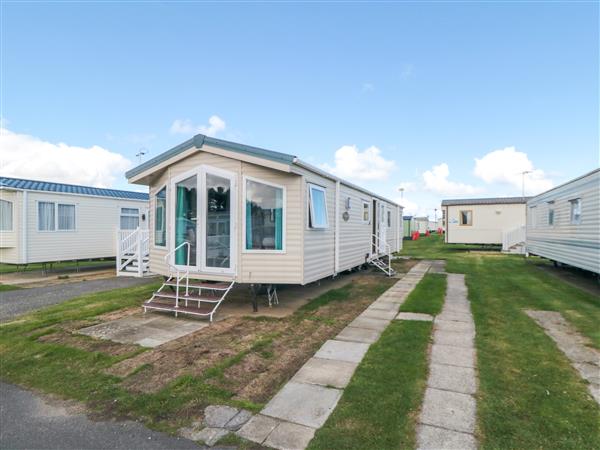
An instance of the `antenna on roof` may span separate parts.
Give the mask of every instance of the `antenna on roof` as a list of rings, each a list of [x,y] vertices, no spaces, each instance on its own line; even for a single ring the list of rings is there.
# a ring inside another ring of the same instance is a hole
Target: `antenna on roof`
[[[138,157],[139,162],[141,165],[142,161],[142,157],[148,153],[148,151],[145,147],[141,147],[138,152],[135,156]]]

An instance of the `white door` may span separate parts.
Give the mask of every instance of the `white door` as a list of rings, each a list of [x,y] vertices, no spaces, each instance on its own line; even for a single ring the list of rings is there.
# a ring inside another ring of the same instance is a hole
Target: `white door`
[[[387,222],[386,224],[387,219],[386,208],[383,203],[379,203],[379,211],[378,218],[379,222],[378,231],[379,253],[386,253],[386,238]]]

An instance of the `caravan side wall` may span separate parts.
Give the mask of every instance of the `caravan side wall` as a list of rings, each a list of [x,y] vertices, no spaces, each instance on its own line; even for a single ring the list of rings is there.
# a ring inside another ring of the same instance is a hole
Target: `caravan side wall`
[[[17,264],[22,263],[22,235],[21,231],[22,223],[22,193],[17,191],[0,190],[0,199],[9,202],[12,206],[12,226],[10,230],[0,231],[0,263]]]
[[[530,199],[528,203],[527,230],[527,251],[531,254],[538,255],[559,262],[600,274],[600,169],[588,175]],[[579,224],[571,223],[571,200],[581,199],[581,218]],[[549,224],[550,208],[554,210],[554,225]]]
[[[372,197],[354,188],[341,184],[340,191],[339,218],[340,228],[340,236],[339,271],[347,270],[355,267],[365,262],[366,255],[370,253],[371,249],[372,219],[372,214],[367,222],[363,221],[363,201],[372,206]],[[347,212],[349,217],[347,221],[343,220],[343,212]],[[348,197],[350,209],[346,209]]]

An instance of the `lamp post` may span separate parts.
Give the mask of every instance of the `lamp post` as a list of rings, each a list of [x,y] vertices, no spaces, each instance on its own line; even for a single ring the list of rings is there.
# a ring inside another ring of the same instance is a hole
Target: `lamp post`
[[[522,197],[525,197],[525,175],[533,172],[531,171],[527,171],[527,170],[521,172],[522,176]]]
[[[405,189],[403,187],[399,187],[398,190],[399,191],[401,195],[401,199],[403,199],[403,194]]]

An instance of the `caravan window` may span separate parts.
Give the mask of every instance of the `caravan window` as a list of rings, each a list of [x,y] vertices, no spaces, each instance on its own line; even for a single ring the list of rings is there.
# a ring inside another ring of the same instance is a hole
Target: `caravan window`
[[[391,227],[392,226],[391,223],[391,211],[388,210],[387,213],[387,227]]]
[[[155,212],[154,235],[154,244],[157,246],[166,246],[166,186],[156,194]]]
[[[362,201],[362,222],[365,223],[369,223],[370,221],[370,202],[366,201]]]
[[[465,226],[471,226],[472,224],[472,211],[470,210],[463,210],[462,212],[461,210],[459,214],[460,218],[460,225]]]
[[[57,213],[58,220],[57,229],[60,231],[74,231],[76,227],[75,224],[75,205],[69,204],[58,204],[57,207],[58,215]]]
[[[326,199],[326,189],[319,186],[308,184],[309,192],[309,228],[318,229],[324,229],[328,228],[328,223]]]
[[[245,251],[284,251],[285,197],[285,189],[281,186],[261,182],[251,179],[246,179],[245,190],[245,197],[246,207],[244,224],[245,228]]]
[[[531,228],[533,228],[537,227],[537,208],[534,206],[529,208],[529,222],[531,226]]]
[[[570,200],[570,220],[571,224],[580,224],[581,222],[581,199],[579,198],[577,199]]]
[[[55,231],[56,227],[55,210],[55,204],[52,202],[38,202],[38,231]]]
[[[554,224],[555,214],[554,205],[554,201],[550,201],[552,202],[548,202],[548,224],[549,226],[553,226]]]
[[[120,230],[136,230],[139,226],[139,208],[121,208],[120,217]]]
[[[13,227],[12,222],[13,224],[13,203],[9,201],[4,200],[0,200],[0,231],[12,231]]]

